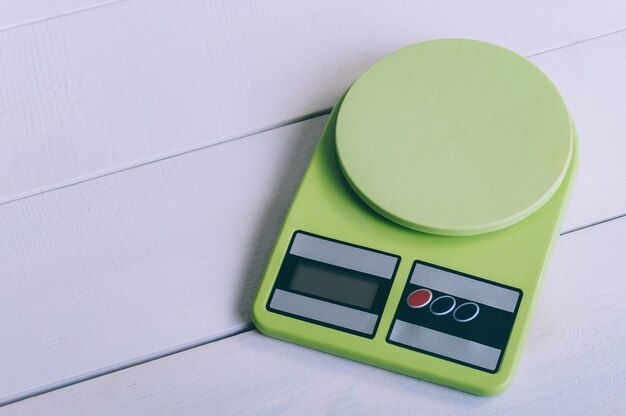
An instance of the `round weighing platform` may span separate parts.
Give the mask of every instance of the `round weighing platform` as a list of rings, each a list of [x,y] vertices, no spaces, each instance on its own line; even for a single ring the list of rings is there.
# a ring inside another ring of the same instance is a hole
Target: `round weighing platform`
[[[480,234],[507,227],[527,217],[546,203],[558,188],[566,174],[573,150],[573,128],[569,114],[557,90],[544,74],[523,57],[500,47],[477,41],[449,39],[426,42],[402,49],[386,57],[367,70],[350,88],[340,107],[336,127],[336,146],[339,162],[345,177],[357,194],[371,207],[386,218],[409,228],[430,233],[455,236]]]

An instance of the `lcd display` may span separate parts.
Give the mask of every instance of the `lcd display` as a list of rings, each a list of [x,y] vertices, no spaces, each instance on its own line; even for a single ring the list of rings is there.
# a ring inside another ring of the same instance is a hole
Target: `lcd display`
[[[372,307],[379,285],[376,279],[365,276],[359,273],[341,269],[315,262],[304,260],[299,260],[295,267],[289,286],[290,289],[308,294],[351,305],[368,309]]]

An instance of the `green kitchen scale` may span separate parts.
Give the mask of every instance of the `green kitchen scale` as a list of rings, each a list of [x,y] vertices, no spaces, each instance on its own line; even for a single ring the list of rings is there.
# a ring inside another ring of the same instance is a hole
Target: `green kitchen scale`
[[[559,93],[546,76],[524,58],[500,47],[477,41],[452,39],[424,42],[395,51],[368,69],[348,90],[334,108],[280,232],[253,304],[253,320],[260,331],[271,336],[475,394],[490,395],[504,391],[512,380],[553,243],[557,236],[577,165],[577,139],[573,122]]]

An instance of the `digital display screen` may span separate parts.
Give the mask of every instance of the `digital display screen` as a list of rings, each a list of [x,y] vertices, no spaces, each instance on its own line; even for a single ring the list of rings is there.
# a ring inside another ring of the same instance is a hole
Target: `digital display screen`
[[[303,260],[299,260],[296,265],[289,286],[290,289],[312,295],[335,301],[344,303],[363,308],[370,309],[374,301],[379,285],[376,280],[348,270],[341,270],[337,268],[314,262]]]

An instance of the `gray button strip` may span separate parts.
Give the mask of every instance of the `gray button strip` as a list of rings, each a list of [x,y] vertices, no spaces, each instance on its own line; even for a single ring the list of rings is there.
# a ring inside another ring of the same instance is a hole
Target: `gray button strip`
[[[398,343],[446,357],[492,371],[496,369],[501,352],[501,350],[472,341],[447,334],[400,320],[396,320],[389,339]]]
[[[290,250],[290,254],[349,269],[389,279],[392,278],[398,259],[396,257],[319,238],[301,233],[297,233]]]
[[[509,312],[514,313],[519,297],[519,293],[513,290],[487,283],[433,267],[418,263],[416,263],[410,281],[413,284],[443,292],[451,295],[460,297]]]
[[[289,313],[306,318],[323,322],[359,332],[369,335],[373,334],[378,316],[374,314],[327,302],[278,289],[276,289],[272,298],[270,305],[271,308]]]

